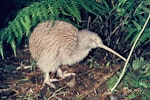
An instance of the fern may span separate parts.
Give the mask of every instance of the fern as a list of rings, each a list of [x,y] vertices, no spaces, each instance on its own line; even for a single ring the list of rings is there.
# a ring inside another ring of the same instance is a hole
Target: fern
[[[141,58],[134,59],[128,66],[128,71],[125,75],[118,89],[122,89],[123,85],[124,87],[128,87],[131,91],[132,90],[131,94],[128,97],[132,98],[130,97],[135,93],[136,93],[133,99],[135,99],[139,96],[142,95],[142,100],[143,100],[143,97],[147,98],[144,100],[148,100],[150,97],[150,81],[149,83],[150,77],[149,78],[150,74],[150,61],[145,60],[143,57],[139,57]],[[111,78],[111,79],[106,82],[107,86],[111,89],[114,85],[114,84],[118,79],[120,74],[118,71],[117,74],[116,74],[112,77]],[[134,91],[135,89],[139,89],[139,91]]]
[[[146,16],[150,13],[150,9],[147,8],[149,5],[150,7],[149,3],[150,5],[150,1],[142,1],[138,4],[140,5],[137,5],[135,10],[133,12],[131,16],[130,14],[131,18],[128,19],[132,19],[128,21],[127,28],[129,31],[125,38],[125,41],[129,41],[131,45],[133,44],[137,36],[137,35],[141,29],[143,25],[145,20],[146,20]],[[150,35],[149,33],[150,29],[149,31],[150,24],[148,24],[147,27],[139,40],[136,46],[136,48],[141,45],[141,44],[145,42],[149,39],[150,39]],[[132,5],[131,6],[132,8]]]
[[[1,36],[0,39],[0,53],[3,59],[4,59],[3,46],[3,44],[7,43],[11,46],[15,56],[16,56],[16,50],[17,46],[19,46],[24,36],[29,37],[31,32],[35,25],[36,25],[41,22],[48,20],[55,20],[63,18],[67,18],[72,19],[77,22],[81,22],[80,9],[83,9],[88,12],[97,15],[99,15],[96,13],[103,10],[97,6],[101,4],[95,2],[95,0],[90,0],[86,1],[82,0],[44,0],[40,0],[39,2],[35,2],[19,11],[17,15],[13,21],[9,22],[9,25],[5,28],[0,31]],[[91,8],[92,7],[96,9],[97,10],[92,11]]]
[[[0,53],[2,57],[2,59],[4,59],[3,46],[1,41],[0,44]]]

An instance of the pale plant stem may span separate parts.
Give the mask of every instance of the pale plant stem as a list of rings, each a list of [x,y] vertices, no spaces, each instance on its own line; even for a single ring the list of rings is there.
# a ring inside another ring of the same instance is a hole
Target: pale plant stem
[[[120,82],[124,75],[126,70],[127,65],[130,59],[132,54],[137,42],[144,31],[148,22],[150,18],[150,14],[149,14],[147,19],[142,29],[138,35],[131,49],[126,62],[125,63],[123,70],[118,80],[114,86],[111,90],[111,92],[113,92]]]

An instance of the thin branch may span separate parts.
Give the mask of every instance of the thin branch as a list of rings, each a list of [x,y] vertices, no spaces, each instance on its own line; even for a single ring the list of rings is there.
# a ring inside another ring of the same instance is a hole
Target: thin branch
[[[126,62],[125,63],[123,70],[117,82],[111,90],[112,93],[116,87],[117,87],[124,75],[126,70],[127,65],[130,59],[132,54],[137,42],[144,31],[146,27],[146,25],[147,25],[150,18],[150,13],[142,29],[136,39],[131,49]]]

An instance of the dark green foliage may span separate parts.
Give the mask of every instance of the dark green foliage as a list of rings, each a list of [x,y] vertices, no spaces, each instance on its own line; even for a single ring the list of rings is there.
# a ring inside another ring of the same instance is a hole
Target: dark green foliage
[[[137,36],[141,30],[148,15],[149,13],[150,15],[150,9],[147,7],[150,7],[150,1],[140,1],[134,10],[132,7],[133,10],[131,10],[132,12],[130,15],[129,19],[131,19],[125,22],[127,22],[126,26],[129,31],[129,32],[126,36],[125,41],[130,41],[131,45],[133,44]],[[143,44],[143,45],[148,43],[149,41],[150,43],[150,33],[149,35],[150,29],[150,22],[147,26],[147,27],[141,37],[136,45],[136,49],[139,45]],[[132,4],[131,6],[133,6]]]
[[[99,32],[104,39],[102,40],[105,40],[104,42],[106,45],[111,47],[116,50],[121,52],[122,54],[127,53],[130,49],[142,28],[147,18],[150,13],[150,8],[149,10],[150,4],[150,0],[115,0],[109,1],[105,0],[105,1],[102,0],[102,1],[105,6],[102,7],[106,9],[106,12],[104,16],[100,15],[102,16],[97,17],[95,24],[93,29],[100,29],[96,32]],[[137,49],[141,46],[148,45],[149,42],[150,44],[150,33],[149,35],[150,27],[150,23],[148,23],[147,27],[138,41],[138,42],[136,45],[136,49]],[[106,41],[106,44],[105,42]]]
[[[128,67],[129,67],[128,70],[128,71],[124,77],[120,85],[126,87],[127,87],[131,90],[133,90],[131,94],[127,97],[131,99],[138,97],[140,95],[142,96],[143,100],[147,100],[149,97],[150,99],[150,81],[149,83],[150,79],[150,62],[143,59],[145,58],[141,57],[139,58],[138,58],[134,60],[133,61]],[[115,75],[108,81],[107,80],[107,84],[109,88],[112,88],[116,81],[117,81],[119,77],[119,73]],[[139,89],[139,92],[134,91],[134,89]],[[113,82],[114,84],[112,84]],[[144,99],[145,97],[146,99]]]
[[[146,99],[150,98],[150,81],[149,83],[150,79],[150,62],[145,60],[143,60],[145,59],[141,57],[133,61],[130,68],[129,67],[129,72],[125,75],[124,82],[123,82],[125,85],[126,86],[134,88],[139,88],[140,90],[141,91],[137,94],[136,95],[136,96],[141,95],[143,96],[141,97],[148,98]],[[130,80],[133,79],[132,81]]]
[[[147,7],[150,7],[150,1],[145,1],[147,0],[139,1],[133,0],[130,2],[126,1],[124,4],[120,13],[121,15],[125,15],[127,16],[127,20],[124,20],[125,29],[129,30],[128,31],[128,32],[125,37],[125,41],[129,41],[131,45],[132,45],[137,37],[137,36],[141,30],[145,22],[148,15],[149,13],[150,15],[150,9]],[[136,49],[141,43],[145,44],[147,43],[150,41],[148,40],[150,36],[149,32],[150,30],[150,24],[148,24],[147,27],[141,37],[136,45]],[[146,43],[144,43],[145,41]]]

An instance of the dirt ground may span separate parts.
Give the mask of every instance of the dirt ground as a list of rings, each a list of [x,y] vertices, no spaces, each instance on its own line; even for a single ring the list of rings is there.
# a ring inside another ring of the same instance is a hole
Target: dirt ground
[[[0,60],[0,100],[129,100],[125,98],[125,92],[121,91],[116,92],[115,94],[111,94],[111,93],[107,87],[105,81],[107,80],[122,67],[124,62],[122,61],[118,64],[104,68],[89,68],[87,63],[86,62],[86,61],[81,62],[72,66],[62,66],[62,71],[73,72],[77,74],[74,76],[68,77],[64,79],[59,79],[59,81],[53,83],[57,86],[56,87],[55,89],[51,88],[47,85],[44,87],[42,87],[42,83],[44,78],[42,73],[34,63],[31,59],[30,54],[28,49],[23,49],[25,50],[17,50],[17,57],[13,57],[15,56],[11,54],[4,59],[6,60]],[[99,50],[101,51],[100,60],[98,63],[102,66],[106,64],[108,59],[107,59],[105,55],[107,53],[103,50]],[[50,74],[50,77],[53,78],[58,77],[54,74]]]

